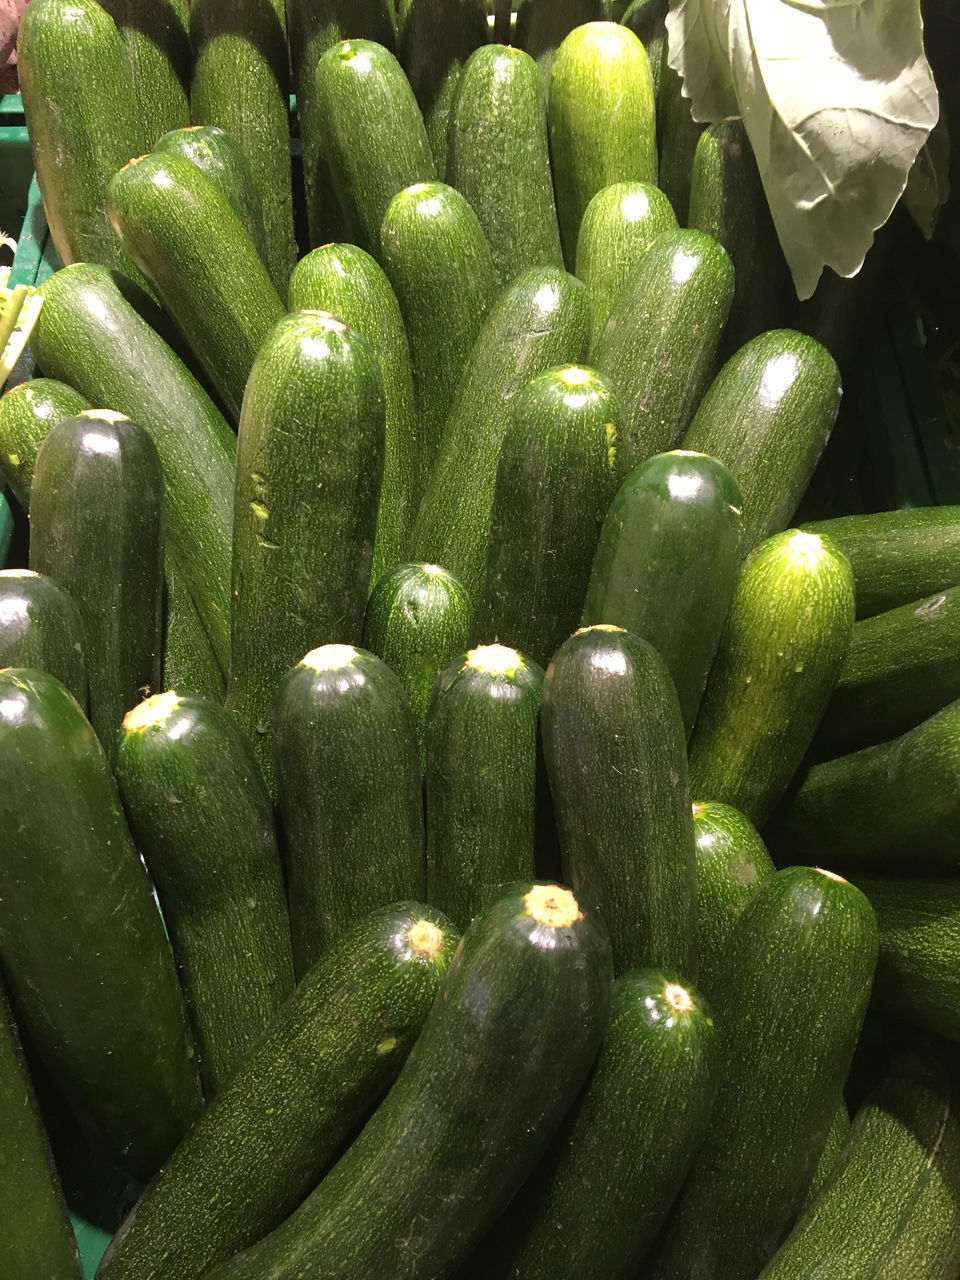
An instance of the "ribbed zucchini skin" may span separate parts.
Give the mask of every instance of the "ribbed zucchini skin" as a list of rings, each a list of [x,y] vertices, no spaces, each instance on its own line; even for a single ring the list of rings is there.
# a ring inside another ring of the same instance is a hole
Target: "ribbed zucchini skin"
[[[659,1255],[648,1273],[652,1280],[694,1279],[741,1280],[756,1276],[788,1230],[799,1209],[832,1120],[867,1004],[877,952],[876,921],[867,898],[848,882],[814,868],[792,867],[776,873],[762,885],[734,928],[728,954],[728,978],[713,1010],[720,1035],[717,1094],[705,1137],[676,1206]]]
[[[824,1274],[824,1265],[846,1280],[952,1280],[960,1266],[960,1126],[956,1114],[956,1093],[951,1071],[934,1057],[926,1055],[897,1061],[857,1114],[840,1163],[819,1198],[813,1202],[761,1274],[761,1280],[811,1280]]]
[[[442,990],[394,1087],[340,1162],[281,1228],[244,1254],[211,1273],[211,1280],[251,1280],[269,1275],[276,1280],[311,1274],[339,1280],[375,1275],[381,1280],[450,1275],[531,1171],[576,1094],[599,1047],[610,1007],[612,980],[609,944],[597,916],[579,911],[572,894],[553,885],[511,886],[472,923],[451,963]]]
[[[153,697],[124,717],[114,771],[133,837],[154,881],[178,966],[193,1030],[206,1098],[218,1093],[239,1067],[293,987],[293,965],[285,888],[274,828],[272,804],[249,745],[232,716],[221,705],[196,695],[168,692]]]
[[[246,394],[239,432],[236,473],[230,669],[227,703],[253,742],[258,762],[273,789],[269,740],[271,702],[284,674],[315,644],[359,642],[368,590],[384,452],[384,394],[373,346],[330,314],[310,312],[287,315],[271,332],[256,358]]]
[[[526,52],[503,45],[483,45],[471,54],[464,67],[449,123],[446,181],[458,189],[474,209],[492,250],[494,264],[505,287],[520,274],[534,267],[561,267],[563,263],[550,167],[544,90],[536,63]]]
[[[852,635],[854,616],[852,576],[846,559],[828,539],[787,530],[762,542],[743,565],[691,739],[689,757],[692,792],[702,799],[731,804],[761,828],[790,782],[805,753],[840,672]]]
[[[164,690],[175,689],[184,693],[194,693],[223,702],[225,694],[225,681],[196,607],[186,584],[186,576],[168,545],[165,549],[165,565],[163,625],[163,665],[162,686]]]
[[[163,464],[166,491],[167,535],[176,553],[219,664],[226,672],[229,654],[230,549],[235,438],[228,424],[182,363],[122,296],[109,272],[101,266],[79,264],[54,273],[40,288],[45,302],[31,338],[32,353],[47,373],[74,386],[94,404],[107,405],[150,430]]]
[[[29,510],[29,496],[37,450],[48,432],[65,418],[73,416],[90,407],[89,403],[81,394],[65,384],[50,378],[37,378],[12,388],[0,398],[0,472],[25,512]]]
[[[677,695],[661,658],[645,640],[619,628],[600,626],[579,630],[562,645],[547,668],[541,710],[544,753],[556,818],[565,881],[599,911],[609,929],[617,973],[640,966],[664,967],[687,975],[696,972],[696,876],[693,821],[687,778],[685,739]]]
[[[321,957],[284,1004],[230,1085],[219,1094],[136,1205],[112,1243],[98,1273],[99,1280],[179,1280],[199,1275],[262,1237],[296,1208],[396,1076],[436,997],[460,936],[443,916],[422,904],[403,902],[376,911],[359,922]]]
[[[553,61],[549,84],[548,123],[550,153],[562,247],[568,269],[574,270],[580,223],[591,198],[609,184],[622,181],[656,182],[657,166],[653,87],[647,55],[641,42],[628,28],[612,22],[588,22],[573,29],[562,42]]]
[[[485,571],[472,630],[474,643],[497,641],[512,646],[544,666],[578,624],[596,544],[605,513],[617,486],[616,454],[619,443],[620,408],[615,389],[596,372],[577,365],[540,374],[515,396],[500,453],[487,542]]]
[[[566,36],[577,27],[590,22],[601,20],[607,16],[605,0],[517,0],[514,42],[536,60],[540,69],[545,94],[549,92],[551,68],[558,48]]]
[[[273,702],[273,748],[283,831],[295,970],[299,978],[354,922],[378,907],[404,897],[424,897],[425,863],[420,771],[413,717],[400,679],[374,654],[338,643],[312,650],[282,679]]]
[[[485,320],[467,362],[426,493],[412,531],[408,551],[412,558],[439,564],[459,577],[474,600],[478,597],[483,577],[487,534],[500,450],[507,427],[512,396],[536,375],[551,368],[583,360],[589,339],[589,308],[583,284],[556,268],[533,268],[504,290]]]
[[[289,65],[283,0],[191,0],[190,37],[194,60],[190,96],[192,123],[219,126],[236,139],[245,154],[258,189],[267,235],[267,268],[276,292],[283,297],[296,257],[293,217],[289,122]]]
[[[398,675],[406,691],[414,717],[422,770],[425,764],[423,734],[430,693],[438,673],[467,648],[472,604],[460,581],[437,565],[401,564],[381,578],[370,595],[364,619],[363,645],[380,658]]]
[[[624,447],[620,453],[624,476],[650,456],[676,447],[684,436],[712,374],[715,356],[733,293],[733,268],[720,244],[700,232],[682,228],[659,235],[624,284],[602,332],[594,339],[590,362],[618,388],[624,412]]]
[[[459,192],[443,183],[418,183],[398,193],[387,208],[381,228],[381,258],[398,298],[409,341],[417,414],[416,504],[425,490],[440,447],[443,430],[474,342],[499,291],[499,281],[488,244],[473,209]]]
[[[38,668],[56,677],[85,710],[87,704],[87,673],[81,617],[76,603],[67,591],[52,578],[31,570],[9,569],[0,571],[0,667],[21,667]]]
[[[594,342],[603,330],[612,309],[631,271],[660,233],[676,229],[676,218],[667,197],[653,184],[640,182],[615,182],[597,191],[584,210],[577,239],[575,275],[586,285],[592,308]]]
[[[161,134],[187,126],[190,122],[189,92],[191,72],[188,0],[156,0],[147,7],[139,0],[101,0],[102,6],[114,20],[124,43],[130,79],[133,86],[138,126],[138,154],[150,150]]]
[[[322,148],[330,168],[333,185],[346,223],[347,237],[375,256],[379,255],[381,222],[394,195],[413,183],[432,181],[437,177],[422,117],[411,87],[394,55],[385,47],[371,40],[349,39],[332,46],[321,57],[316,69],[316,94]]]
[[[419,498],[417,470],[417,423],[410,352],[399,304],[387,276],[375,259],[354,244],[329,244],[312,251],[298,263],[291,277],[288,304],[291,311],[316,310],[331,313],[368,341],[376,356],[382,378],[385,401],[385,448],[370,582],[374,583],[401,561]]]
[[[538,717],[544,673],[536,663],[502,645],[477,646],[445,668],[435,681],[428,706],[425,729],[427,899],[464,928],[495,895],[501,885],[534,878]]]
[[[81,617],[87,666],[90,720],[109,760],[114,762],[117,737],[124,714],[146,695],[158,691],[162,676],[164,485],[160,457],[148,431],[125,417],[91,410],[63,421],[48,434],[38,453],[31,493],[29,567],[52,578],[72,596]]]
[[[582,624],[611,623],[645,637],[663,658],[678,693],[686,734],[690,735],[737,582],[743,502],[737,482],[718,459],[682,450],[655,455],[635,468],[623,482],[609,506],[597,544],[582,611]]]
[[[828,350],[808,335],[781,329],[759,334],[731,356],[708,389],[684,437],[682,447],[708,453],[720,459],[732,471],[744,496],[741,556],[745,556],[764,539],[788,526],[830,435],[839,407],[841,391],[838,368]]]
[[[165,1159],[199,1111],[200,1093],[184,1008],[172,958],[143,868],[126,826],[106,757],[75,700],[54,677],[33,669],[8,668],[0,672],[0,827],[8,833],[0,882],[0,947],[11,996],[26,1033],[90,1136],[128,1173],[146,1180]]]

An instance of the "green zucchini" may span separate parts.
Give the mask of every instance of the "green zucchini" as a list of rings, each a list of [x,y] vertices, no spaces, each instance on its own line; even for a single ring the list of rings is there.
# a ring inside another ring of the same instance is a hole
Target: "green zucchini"
[[[850,1114],[842,1097],[829,1130],[812,1179],[807,1189],[802,1207],[803,1212],[819,1195],[834,1167],[850,1132],[851,1126]]]
[[[50,577],[25,569],[0,569],[0,667],[23,667],[38,668],[56,677],[74,697],[83,709],[87,708],[87,673],[81,616],[76,603],[67,591]]]
[[[166,492],[167,536],[181,563],[183,573],[221,669],[227,671],[229,648],[230,547],[235,439],[229,426],[183,364],[123,297],[109,271],[99,266],[80,264],[54,273],[39,289],[45,301],[30,341],[34,356],[47,373],[76,387],[88,400],[125,414],[151,432],[163,465]]]
[[[571,892],[553,885],[510,886],[469,927],[447,973],[442,990],[395,1085],[346,1154],[283,1226],[245,1253],[210,1273],[210,1280],[292,1280],[294,1276],[321,1275],[330,1280],[450,1275],[528,1176],[576,1095],[600,1046],[610,1006],[612,981],[609,942],[595,915],[582,912]]]
[[[624,412],[624,446],[621,452],[622,476],[650,456],[678,446],[712,377],[715,356],[733,292],[733,268],[723,247],[701,232],[681,228],[658,236],[626,281],[601,333],[594,338],[590,362],[618,387]]]
[[[416,498],[418,502],[427,485],[440,446],[443,430],[467,361],[483,323],[499,291],[499,281],[488,244],[473,209],[458,191],[442,183],[418,183],[398,193],[387,208],[381,228],[381,258],[399,301],[409,340],[417,413]]]
[[[670,201],[679,224],[685,227],[688,223],[693,164],[700,135],[705,125],[693,120],[690,99],[683,96],[681,76],[669,65],[667,42],[665,38],[660,45],[661,66],[657,80],[657,128],[659,159],[657,184]]]
[[[0,397],[0,472],[25,512],[29,510],[29,496],[37,450],[49,430],[65,418],[73,416],[90,407],[89,403],[81,394],[65,384],[49,378],[37,378],[15,386]]]
[[[557,825],[565,881],[597,908],[609,929],[617,973],[639,966],[665,967],[683,974],[696,973],[696,878],[695,847],[683,725],[676,693],[662,659],[644,639],[616,627],[602,625],[579,630],[558,649],[547,670],[542,701],[543,745]]]
[[[502,44],[483,45],[471,54],[464,67],[449,123],[446,181],[458,189],[474,209],[490,246],[497,272],[505,287],[523,272],[536,267],[562,267],[563,262],[549,160],[545,97],[538,68],[528,53]]]
[[[122,415],[90,409],[53,427],[38,451],[31,493],[29,567],[54,579],[74,599],[81,618],[87,667],[90,721],[110,762],[114,762],[117,738],[125,712],[159,688],[162,672],[163,540],[164,508],[163,472],[158,452],[148,432]]]
[[[198,1112],[200,1100],[196,1066],[174,964],[144,870],[129,833],[105,755],[76,701],[53,676],[28,667],[0,670],[0,828],[8,833],[0,879],[0,950],[10,993],[25,1035],[71,1105],[89,1137],[128,1173],[145,1181],[167,1157]]]
[[[620,0],[615,0],[611,15],[631,30],[641,39],[648,56],[658,114],[660,110],[660,90],[664,58],[663,53],[666,40],[665,19],[668,9],[668,0],[632,0],[625,4]],[[618,12],[622,8],[622,14]]]
[[[236,470],[230,671],[227,704],[251,738],[260,767],[272,788],[273,774],[269,735],[271,702],[283,676],[314,643],[359,642],[368,590],[384,450],[384,398],[379,368],[372,344],[327,313],[309,312],[288,315],[270,332],[255,361],[241,415]]]
[[[565,363],[576,363],[584,358],[589,336],[589,308],[582,283],[555,268],[532,268],[507,287],[489,313],[470,354],[444,434],[437,460],[411,535],[408,552],[412,558],[439,564],[460,578],[473,598],[478,597],[484,571],[485,547],[499,456],[514,394],[537,374]]]
[[[192,123],[221,127],[237,141],[247,158],[259,195],[267,236],[267,268],[277,294],[283,297],[297,256],[294,236],[289,115],[289,61],[283,0],[191,0],[190,29],[193,63],[190,100]]]
[[[141,0],[101,0],[102,6],[114,20],[124,43],[130,79],[134,90],[138,127],[138,153],[151,150],[161,134],[187,126],[190,122],[189,96],[191,65],[188,0],[158,0],[146,7]]]
[[[549,93],[551,69],[558,49],[565,37],[576,28],[584,24],[600,20],[607,16],[605,0],[517,0],[514,40],[516,45],[534,58],[540,70],[545,95]]]
[[[257,1241],[294,1211],[394,1079],[436,997],[460,936],[438,912],[415,903],[400,903],[369,914],[326,952],[280,1009],[236,1075],[204,1113],[122,1225],[97,1272],[101,1280],[188,1280]]]
[[[422,117],[412,89],[394,55],[388,49],[372,40],[350,39],[332,46],[321,56],[316,69],[316,102],[320,125],[320,139],[344,218],[349,239],[375,256],[380,252],[380,226],[392,198],[412,183],[433,181],[436,173]]]
[[[248,744],[233,718],[221,705],[199,696],[168,691],[151,697],[126,714],[118,739],[115,774],[131,832],[154,882],[177,962],[194,1036],[206,1099],[220,1091],[240,1066],[294,985],[288,912],[279,851],[274,830],[272,805]]]
[[[174,689],[182,693],[195,693],[222,702],[225,695],[225,682],[195,604],[186,584],[186,577],[169,545],[165,549],[165,564],[163,630],[163,663],[162,686],[164,690]]]
[[[657,167],[653,85],[647,55],[641,42],[628,28],[612,22],[588,22],[571,30],[557,50],[550,76],[548,119],[550,154],[562,246],[567,269],[574,270],[581,220],[592,196],[612,183],[624,181],[656,183]]]
[[[493,897],[501,885],[534,878],[538,717],[543,681],[543,669],[513,649],[493,644],[474,648],[445,668],[435,680],[427,711],[425,731],[427,898],[464,928]]]
[[[603,518],[616,489],[620,410],[615,390],[598,373],[578,365],[540,374],[515,396],[501,450],[492,504],[485,571],[472,629],[475,644],[497,639],[545,665],[562,642],[577,628]]]
[[[460,581],[439,566],[426,564],[401,564],[380,579],[369,598],[364,619],[363,645],[386,663],[399,677],[406,691],[414,717],[422,771],[425,765],[424,726],[431,689],[439,672],[467,648],[472,604]]]
[[[298,263],[291,278],[288,299],[290,311],[315,310],[331,313],[368,341],[376,356],[383,383],[385,402],[385,448],[371,572],[372,584],[400,562],[419,499],[417,484],[417,423],[409,346],[398,301],[387,276],[373,257],[351,244],[329,244],[312,251]]]
[[[712,454],[732,470],[743,495],[742,557],[765,538],[787,527],[809,482],[834,425],[841,396],[839,371],[830,353],[813,338],[792,330],[771,330],[752,339],[731,356],[707,390],[684,437],[683,447]]]
[[[378,907],[404,897],[424,898],[425,862],[420,774],[413,717],[401,680],[374,654],[343,644],[330,644],[310,651],[281,681],[272,705],[273,748],[283,831],[295,969],[299,977],[358,919]]]
[[[662,232],[676,229],[676,218],[667,197],[652,184],[639,182],[615,182],[593,194],[583,213],[576,248],[576,276],[585,283],[591,303],[595,339],[603,330],[612,309],[631,272],[645,252]]]
[[[789,529],[762,542],[743,564],[690,744],[689,761],[692,792],[702,799],[731,804],[758,826],[763,826],[799,766],[839,675],[852,635],[854,616],[852,575],[844,555],[827,539]]]
[[[858,889],[834,874],[809,867],[791,867],[773,874],[758,890],[733,929],[727,954],[727,977],[714,1010],[719,1036],[718,1088],[707,1131],[666,1232],[661,1252],[647,1274],[654,1280],[710,1275],[711,1280],[752,1280],[789,1229],[801,1205],[834,1116],[867,1004],[877,953],[876,919],[868,901]]]
[[[642,636],[661,654],[677,690],[687,738],[693,729],[709,671],[737,583],[743,502],[736,480],[717,459],[683,450],[655,455],[635,468],[621,485],[607,511],[596,548],[582,611],[582,624],[611,623]]]

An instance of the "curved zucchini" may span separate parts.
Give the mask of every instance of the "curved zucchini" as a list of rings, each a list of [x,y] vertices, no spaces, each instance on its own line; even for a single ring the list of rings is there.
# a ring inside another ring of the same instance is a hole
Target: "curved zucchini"
[[[160,135],[190,124],[189,94],[191,62],[187,0],[158,0],[146,7],[140,0],[101,0],[102,6],[114,20],[124,43],[131,82],[133,86],[138,126],[139,153],[150,150]]]
[[[81,708],[86,709],[88,687],[81,615],[71,595],[52,578],[27,569],[0,569],[0,667],[23,667],[38,668],[57,678],[76,699]]]
[[[48,432],[65,418],[73,416],[90,407],[89,403],[81,394],[65,384],[50,378],[37,378],[15,386],[0,397],[0,472],[25,512],[29,511],[29,496],[37,450]]]

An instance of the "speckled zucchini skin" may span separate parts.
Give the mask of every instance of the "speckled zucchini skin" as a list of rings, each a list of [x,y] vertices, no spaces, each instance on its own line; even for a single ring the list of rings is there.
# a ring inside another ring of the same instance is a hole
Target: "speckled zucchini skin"
[[[10,569],[0,571],[0,667],[23,667],[38,668],[56,677],[68,690],[84,710],[87,705],[87,673],[81,616],[76,603],[67,591],[52,578],[32,570]]]
[[[515,44],[533,57],[539,66],[545,94],[549,91],[551,67],[558,48],[567,35],[582,24],[600,20],[607,16],[605,0],[517,0],[514,38]]]
[[[65,384],[50,378],[36,378],[14,387],[0,398],[0,472],[25,512],[29,510],[29,496],[37,450],[48,432],[66,417],[71,417],[90,407],[89,403],[81,394]]]
[[[851,1130],[851,1119],[845,1102],[842,1097],[829,1130],[812,1178],[803,1201],[802,1212],[815,1200],[823,1188],[835,1165]]]
[[[231,1084],[213,1102],[126,1219],[101,1264],[98,1280],[179,1280],[202,1273],[263,1237],[291,1213],[343,1149],[357,1126],[393,1082],[436,997],[460,937],[444,916],[419,903],[401,902],[368,915],[326,952],[285,1002]]]
[[[703,124],[692,120],[690,100],[682,95],[682,79],[667,61],[667,41],[664,37],[659,47],[660,68],[657,80],[657,130],[659,149],[658,184],[668,197],[681,227],[688,225],[688,220],[693,164],[699,138],[704,128]]]
[[[184,572],[168,544],[165,550],[163,633],[163,662],[162,689],[174,689],[186,693],[196,693],[223,703],[225,695],[225,680],[189,590]]]
[[[188,126],[190,122],[189,92],[191,69],[191,56],[189,38],[189,13],[187,0],[157,0],[146,7],[140,0],[102,0],[102,6],[113,18],[124,43],[129,74],[135,96],[139,143],[138,154],[152,149],[157,139],[166,132]]]

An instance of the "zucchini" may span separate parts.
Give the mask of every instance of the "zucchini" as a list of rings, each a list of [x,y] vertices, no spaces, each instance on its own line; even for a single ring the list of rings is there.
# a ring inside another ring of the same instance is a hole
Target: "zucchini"
[[[225,695],[225,682],[198,612],[186,584],[185,574],[168,545],[165,551],[165,570],[163,624],[163,665],[162,686],[164,690],[175,689],[182,693],[195,693],[222,702]]]
[[[371,572],[372,584],[400,562],[419,499],[417,484],[417,423],[409,346],[398,301],[387,276],[374,258],[358,247],[348,244],[329,244],[312,251],[298,263],[291,278],[288,299],[290,311],[317,310],[331,313],[368,341],[376,356],[383,383],[385,403],[385,448]]]
[[[526,52],[503,45],[490,43],[475,50],[465,63],[449,123],[446,181],[461,192],[475,211],[491,249],[496,270],[505,287],[531,268],[562,267],[563,263],[549,159],[545,96],[537,65]]]
[[[691,787],[699,798],[731,804],[758,826],[763,826],[799,766],[839,675],[850,641],[854,620],[853,583],[847,560],[828,538],[788,530],[762,542],[744,562],[704,695],[689,751]]]
[[[703,124],[693,120],[690,99],[683,96],[681,76],[669,65],[667,41],[665,37],[660,46],[661,65],[657,81],[657,130],[659,157],[657,184],[670,201],[680,226],[688,226],[693,164],[700,135],[704,128]]]
[[[170,691],[149,698],[125,715],[116,754],[116,779],[131,831],[156,887],[181,977],[207,1099],[219,1092],[240,1066],[294,985],[288,911],[271,801],[256,766],[251,747],[225,708],[200,696]]]
[[[714,1011],[720,1036],[716,1097],[704,1140],[676,1205],[661,1250],[648,1274],[655,1280],[709,1275],[713,1280],[747,1280],[756,1276],[791,1226],[803,1199],[832,1122],[866,1008],[877,954],[877,927],[871,905],[857,888],[832,873],[809,867],[792,867],[775,873],[760,887],[734,927],[727,953],[727,975]]]
[[[0,825],[7,834],[0,883],[0,950],[12,1000],[29,1042],[72,1106],[88,1137],[125,1171],[145,1181],[167,1157],[199,1111],[200,1099],[196,1066],[174,964],[144,870],[129,833],[105,755],[76,701],[54,677],[34,669],[10,668],[0,671]]]
[[[206,1111],[125,1220],[107,1252],[97,1276],[103,1280],[188,1280],[257,1241],[294,1211],[396,1076],[434,1001],[460,937],[440,913],[416,903],[399,903],[369,914],[325,953],[274,1017],[264,1035],[235,1075]]]
[[[585,283],[591,303],[594,339],[603,331],[612,309],[630,274],[646,251],[661,233],[676,229],[676,218],[667,197],[652,184],[639,182],[615,182],[595,192],[584,210],[577,239],[575,275]]]
[[[475,644],[497,639],[545,665],[562,642],[577,628],[590,573],[591,563],[605,513],[616,489],[620,410],[616,392],[602,376],[580,365],[541,373],[515,396],[499,459],[487,542],[485,571],[472,630]]]
[[[802,1213],[816,1199],[826,1182],[836,1163],[850,1132],[851,1126],[850,1116],[845,1101],[841,1098],[822,1150],[812,1179],[807,1189],[802,1207]]]
[[[33,355],[46,372],[76,387],[89,400],[125,414],[150,431],[163,465],[166,492],[167,536],[181,564],[183,574],[221,669],[226,672],[229,654],[230,547],[235,440],[231,429],[184,365],[124,298],[108,270],[99,266],[82,264],[55,272],[39,289],[45,301],[31,338]]]
[[[626,476],[635,466],[654,454],[675,448],[683,437],[711,378],[715,356],[733,292],[733,268],[723,248],[701,232],[681,228],[658,236],[627,279],[601,333],[594,340],[590,362],[618,387],[624,412],[624,446],[621,452],[622,475]]]
[[[255,361],[241,415],[236,472],[230,669],[227,703],[253,742],[257,760],[272,790],[273,773],[269,739],[271,702],[282,677],[315,642],[359,642],[368,590],[384,450],[384,402],[381,376],[373,348],[364,338],[327,313],[309,312],[285,316],[268,336]]]
[[[543,669],[513,649],[494,643],[473,648],[438,674],[429,701],[425,725],[427,898],[464,928],[493,897],[501,885],[534,878],[538,717],[543,681]]]
[[[272,705],[273,747],[285,848],[295,971],[299,977],[357,920],[378,907],[404,897],[424,897],[425,863],[420,775],[413,717],[400,679],[374,654],[343,644],[330,644],[310,651],[281,681]]]
[[[29,511],[29,496],[37,450],[50,429],[65,418],[73,416],[90,407],[89,403],[81,394],[65,384],[49,378],[37,378],[15,386],[0,397],[0,472],[25,512]]]
[[[574,270],[580,224],[591,197],[612,183],[624,181],[656,183],[657,167],[653,85],[647,55],[641,42],[628,28],[612,22],[588,22],[573,29],[559,45],[550,75],[548,123],[551,162],[562,246],[567,269]]]
[[[443,430],[467,361],[483,323],[500,289],[489,246],[473,210],[458,190],[441,183],[418,183],[399,192],[388,206],[381,228],[381,257],[399,302],[409,340],[417,412],[415,493],[417,504],[426,487],[440,446]]]
[[[321,56],[316,69],[316,100],[322,148],[329,165],[333,184],[345,220],[348,238],[375,256],[379,255],[381,223],[392,198],[412,183],[433,181],[436,173],[422,117],[412,89],[393,53],[375,41],[350,39],[332,46]]]
[[[540,70],[545,95],[549,93],[551,68],[558,49],[565,37],[576,28],[584,24],[600,20],[607,16],[605,0],[517,0],[514,39],[516,45],[535,59]]]
[[[111,764],[115,758],[117,736],[125,713],[145,696],[158,690],[162,673],[163,542],[164,506],[163,472],[158,452],[148,432],[122,415],[106,410],[89,410],[61,422],[46,437],[38,453],[31,493],[29,567],[56,580],[74,599],[81,617],[87,666],[90,721]]]
[[[485,320],[467,362],[426,493],[412,531],[407,553],[413,558],[438,564],[459,577],[474,600],[478,597],[484,572],[485,548],[499,456],[514,394],[536,375],[558,365],[582,361],[589,338],[589,308],[582,283],[555,268],[535,268],[523,274],[504,290]]]
[[[607,511],[596,548],[582,611],[582,624],[611,623],[642,636],[661,654],[677,690],[687,738],[691,732],[737,582],[743,501],[736,481],[718,459],[682,450],[655,455],[635,468],[621,485]]]
[[[668,0],[629,0],[629,4],[621,0],[616,0],[611,6],[611,16],[630,29],[642,42],[647,53],[653,83],[658,115],[660,110],[660,88],[664,58],[663,52],[666,41],[665,19],[668,9]]]
[[[543,746],[560,843],[564,879],[597,908],[609,929],[617,973],[639,966],[665,967],[685,975],[696,972],[696,873],[694,831],[687,775],[685,739],[677,695],[662,659],[648,642],[620,628],[602,625],[579,630],[559,647],[547,670],[542,701]]]
[[[469,927],[447,973],[443,988],[395,1085],[346,1154],[285,1224],[253,1248],[210,1273],[210,1280],[256,1280],[268,1274],[276,1280],[313,1274],[336,1280],[375,1276],[381,1280],[450,1275],[528,1176],[576,1095],[599,1048],[609,1011],[612,981],[609,942],[595,915],[583,912],[571,892],[550,884],[510,886]]]
[[[189,13],[187,0],[160,0],[146,7],[140,0],[101,0],[102,6],[114,20],[124,43],[130,79],[133,86],[138,127],[138,154],[152,149],[160,134],[188,126],[190,122],[189,96],[191,65],[189,34]]]
[[[438,566],[426,564],[401,564],[380,579],[369,598],[364,619],[363,645],[386,663],[399,677],[406,691],[414,717],[422,771],[425,766],[424,745],[424,727],[430,693],[437,675],[457,655],[466,651],[472,607],[469,597],[459,580]]]
[[[265,222],[267,251],[266,266],[275,289],[282,298],[297,256],[294,236],[289,115],[289,61],[283,0],[190,0],[190,37],[194,61],[190,97],[192,123],[222,127],[243,149],[257,188]]]
[[[682,447],[708,453],[720,459],[734,474],[743,495],[742,557],[767,537],[787,527],[810,480],[836,420],[841,393],[839,372],[831,354],[813,338],[792,330],[774,330],[755,337],[731,356],[707,390],[685,435]]]
[[[27,569],[0,569],[0,667],[23,667],[38,668],[56,677],[67,689],[84,710],[87,706],[87,670],[80,613],[72,596],[52,578]]]

